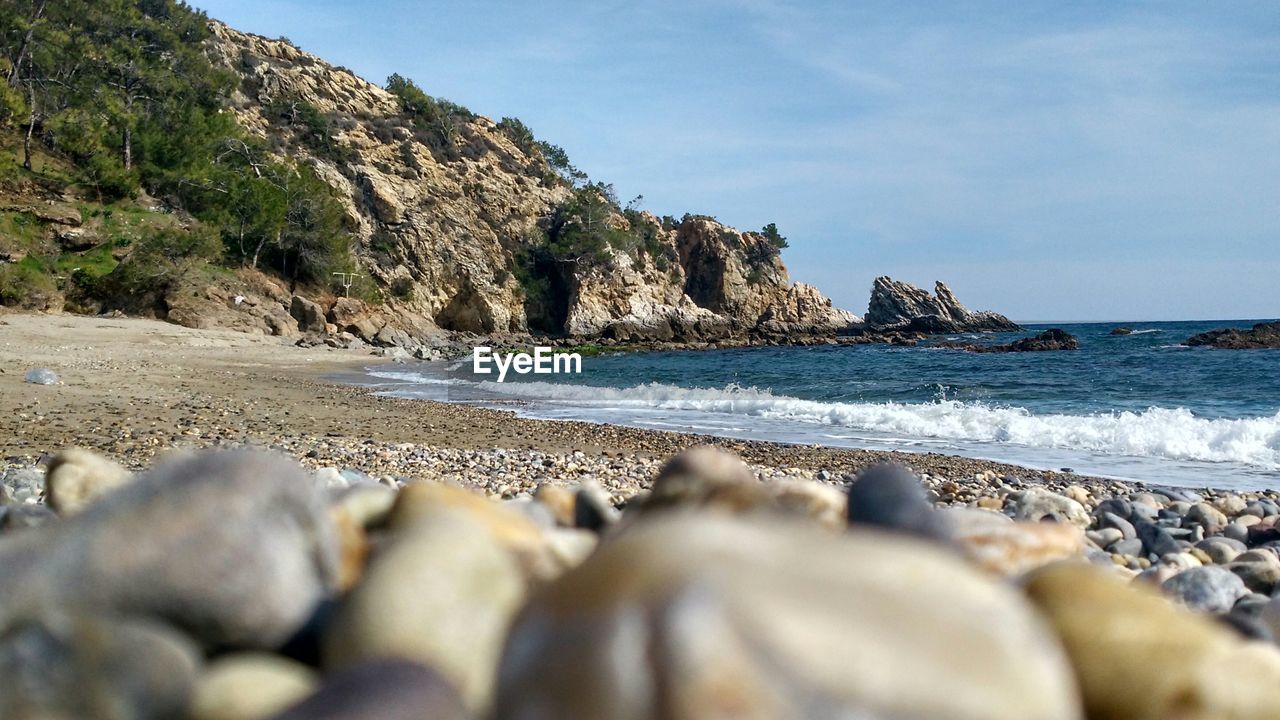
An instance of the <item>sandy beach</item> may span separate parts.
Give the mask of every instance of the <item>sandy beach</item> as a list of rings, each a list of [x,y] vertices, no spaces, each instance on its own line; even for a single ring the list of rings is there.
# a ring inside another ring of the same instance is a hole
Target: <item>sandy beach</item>
[[[742,441],[587,423],[523,419],[508,411],[380,396],[366,388],[342,384],[341,378],[356,378],[365,367],[387,362],[367,351],[296,347],[279,338],[216,330],[196,330],[145,319],[13,314],[0,316],[0,455],[11,464],[29,465],[67,446],[82,446],[102,452],[131,467],[145,467],[157,455],[173,450],[245,444],[276,448],[312,467],[351,468],[374,476],[445,477],[507,496],[530,490],[548,476],[567,483],[590,475],[621,500],[643,490],[662,460],[691,445],[714,442],[738,453],[766,477],[779,475],[836,481],[873,463],[889,460],[909,465],[945,498],[968,502],[985,493],[996,477],[1063,488],[1071,484],[1122,493],[1128,485],[947,455],[892,453]],[[24,383],[25,372],[42,366],[58,372],[62,383],[48,387]],[[547,472],[520,472],[528,464],[530,452]]]

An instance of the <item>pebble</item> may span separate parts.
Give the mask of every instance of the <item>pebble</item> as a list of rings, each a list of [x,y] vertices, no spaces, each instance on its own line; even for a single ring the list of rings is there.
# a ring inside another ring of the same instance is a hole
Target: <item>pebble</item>
[[[927,498],[919,480],[907,469],[899,465],[883,464],[871,467],[853,479],[848,496],[848,522],[851,527],[873,527],[932,539],[945,540],[950,536],[945,517],[938,514]]]
[[[1144,586],[1128,583],[1090,565],[1059,563],[1034,572],[1026,584],[1026,592],[1052,624],[1071,658],[1089,719],[1100,720],[1166,720],[1170,718],[1230,718],[1234,720],[1262,720],[1273,717],[1280,700],[1280,652],[1273,646],[1243,641],[1235,631],[1175,605]]]
[[[736,455],[711,446],[698,446],[682,452],[664,465],[654,482],[649,495],[644,502],[644,507],[651,509],[678,506],[712,505],[735,511],[756,509],[764,503],[765,491],[761,488],[751,469]]]
[[[1081,716],[1070,674],[1060,650],[1037,617],[1011,589],[984,577],[942,548],[909,540],[890,542],[876,529],[833,534],[810,524],[729,517],[714,513],[669,513],[636,523],[600,547],[585,563],[536,593],[514,623],[501,666],[494,720],[752,717],[938,717],[993,720],[1028,718],[1078,720]]]
[[[0,716],[19,719],[126,718],[141,720],[163,720],[184,716],[190,699],[199,660],[197,649],[186,637],[155,623],[109,617],[59,615],[8,623],[0,637]]]
[[[504,542],[502,521],[482,520],[478,502],[502,509],[478,496],[474,502],[453,489],[422,483],[406,486],[391,519],[396,532],[373,556],[359,585],[344,599],[322,641],[325,667],[341,668],[377,658],[392,657],[418,662],[438,670],[458,688],[468,707],[477,712],[488,706],[493,692],[494,674],[508,624],[525,597],[526,580],[517,561]],[[424,487],[418,502],[404,503],[405,492]],[[516,522],[529,523],[522,516],[506,511]]]
[[[209,646],[273,647],[288,637],[308,618],[316,604],[337,585],[337,539],[322,498],[296,465],[267,454],[240,451],[203,454],[167,463],[93,504],[75,517],[22,533],[0,547],[0,625],[44,606],[160,618],[189,632]]]
[[[1238,600],[1248,593],[1246,586],[1242,579],[1230,570],[1219,566],[1205,566],[1186,569],[1164,581],[1161,587],[1164,592],[1188,607],[1205,613],[1218,614],[1229,612]]]
[[[1014,521],[1004,515],[980,509],[960,508],[948,508],[941,511],[953,536],[975,564],[994,574],[1010,577],[1016,577],[1043,565],[1059,560],[1079,557],[1084,553],[1085,539],[1083,531],[1075,525],[1054,523]]]
[[[50,462],[46,477],[46,495],[49,506],[62,516],[69,516],[78,512],[95,500],[132,480],[132,473],[117,463],[96,453],[78,448],[71,448],[61,452]]]
[[[315,693],[272,718],[272,720],[472,720],[473,716],[466,711],[456,691],[440,674],[418,664],[394,658],[383,658],[360,663],[328,675],[323,684]]]
[[[1230,538],[1221,537],[1203,538],[1195,546],[1208,555],[1215,565],[1224,565],[1233,560],[1248,548],[1244,543]]]
[[[296,662],[276,655],[261,653],[239,653],[218,658],[207,667],[199,678],[189,712],[189,720],[264,720],[296,703],[311,694],[318,682],[315,670]]]
[[[1010,495],[1006,504],[1013,517],[1018,520],[1037,522],[1048,520],[1056,522],[1073,524],[1083,528],[1089,526],[1092,520],[1088,512],[1080,502],[1041,488],[1030,488]]]

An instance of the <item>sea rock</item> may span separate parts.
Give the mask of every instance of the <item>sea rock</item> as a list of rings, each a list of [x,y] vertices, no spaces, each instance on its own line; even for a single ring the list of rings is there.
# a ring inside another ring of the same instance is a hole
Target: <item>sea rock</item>
[[[1082,528],[1088,527],[1093,522],[1089,514],[1079,502],[1041,488],[1031,488],[1010,494],[1005,504],[1014,519],[1032,522],[1049,521],[1072,524]]]
[[[951,342],[944,342],[936,343],[935,347],[944,347],[960,349],[978,353],[1004,353],[1076,350],[1079,346],[1078,339],[1062,330],[1054,327],[1030,338],[1023,338],[1004,345],[980,345],[971,343]]]
[[[478,712],[487,706],[492,695],[495,670],[508,623],[525,597],[526,580],[515,558],[502,541],[502,525],[485,520],[486,514],[474,510],[468,499],[444,493],[427,499],[428,506],[410,511],[398,504],[390,523],[394,533],[373,556],[359,585],[346,597],[322,642],[326,668],[339,668],[382,657],[393,657],[420,662],[441,672],[460,692],[471,709]],[[513,516],[516,521],[530,523],[524,517],[489,503]],[[402,494],[424,484],[406,486]]]
[[[848,494],[848,522],[851,527],[868,527],[894,531],[932,539],[946,540],[950,535],[944,516],[937,513],[927,498],[919,479],[902,465],[879,464],[865,470],[852,480]]]
[[[1085,565],[1062,563],[1034,572],[1026,584],[1027,595],[1037,604],[1055,628],[1072,660],[1089,719],[1101,720],[1167,720],[1171,718],[1230,718],[1234,720],[1261,720],[1272,717],[1280,700],[1280,650],[1258,643],[1244,642],[1234,631],[1172,604],[1144,586],[1127,583],[1100,569]]]
[[[1131,328],[1125,327],[1117,327],[1112,329],[1109,334],[1113,336],[1125,336],[1130,335],[1134,332]]]
[[[199,678],[189,712],[189,720],[263,720],[293,705],[311,693],[317,684],[316,672],[306,666],[276,655],[261,653],[242,653],[221,657],[210,664]]]
[[[1164,581],[1161,586],[1165,593],[1175,598],[1188,607],[1207,613],[1220,614],[1230,611],[1237,601],[1248,593],[1245,583],[1230,570],[1218,566],[1190,567]]]
[[[48,504],[61,515],[65,517],[76,513],[98,498],[129,482],[132,478],[132,473],[114,461],[90,451],[78,448],[71,448],[60,453],[51,461],[46,476],[46,494]]]
[[[121,718],[162,720],[184,716],[195,678],[200,655],[189,640],[169,629],[153,623],[102,617],[57,615],[38,620],[29,619],[8,623],[0,634],[0,716],[23,719]]]
[[[1069,524],[1034,522],[1016,522],[1004,515],[990,511],[966,508],[947,508],[941,512],[954,537],[971,561],[988,572],[1009,577],[1015,577],[1054,561],[1081,557],[1085,551],[1084,534],[1079,527]]]
[[[1280,348],[1280,322],[1257,323],[1249,331],[1233,328],[1216,330],[1194,336],[1186,340],[1184,344],[1190,346],[1208,346],[1221,349],[1271,349]]]
[[[812,524],[674,511],[644,519],[604,543],[585,563],[536,593],[511,629],[501,665],[495,720],[546,718],[765,718],[910,717],[983,718],[1080,718],[1073,682],[1059,648],[1039,620],[1009,588],[992,581],[934,545],[866,530],[835,535]]]
[[[440,674],[418,664],[398,659],[379,659],[361,663],[330,674],[317,692],[276,716],[272,720],[472,720],[473,716],[466,711],[456,691]]]
[[[295,295],[291,298],[289,311],[291,316],[298,322],[299,329],[303,332],[325,333],[327,321],[323,308],[318,304],[300,296]]]
[[[962,306],[949,288],[940,281],[935,286],[936,297],[907,283],[896,281],[888,277],[879,277],[874,281],[865,321],[871,326],[882,327],[910,326],[913,331],[944,333],[994,331],[1014,331],[1022,329],[1004,316],[988,312],[971,312]]]
[[[317,602],[336,587],[337,541],[323,498],[296,464],[275,456],[245,451],[204,453],[164,464],[86,508],[75,517],[20,534],[0,546],[0,626],[45,607],[155,618],[169,622],[214,647],[273,647],[289,636],[308,618]]]

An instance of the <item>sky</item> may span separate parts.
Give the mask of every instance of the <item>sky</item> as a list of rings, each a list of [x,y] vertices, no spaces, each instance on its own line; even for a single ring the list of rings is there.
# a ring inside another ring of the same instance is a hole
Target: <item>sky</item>
[[[873,278],[884,274],[926,287],[944,279],[970,308],[996,310],[1022,321],[1119,321],[1280,317],[1280,6],[1272,0],[1211,2],[868,2],[828,0],[488,1],[194,0],[197,6],[240,29],[291,41],[378,84],[396,71],[427,90],[492,118],[519,117],[541,138],[563,147],[576,166],[657,214],[701,213],[747,230],[775,222],[792,245],[783,255],[794,279],[816,284],[842,307],[863,314]]]

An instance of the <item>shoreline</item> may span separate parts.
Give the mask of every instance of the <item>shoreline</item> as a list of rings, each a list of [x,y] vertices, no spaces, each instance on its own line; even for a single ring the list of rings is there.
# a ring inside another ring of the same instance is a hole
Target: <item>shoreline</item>
[[[9,314],[0,318],[0,455],[9,465],[27,465],[74,444],[102,452],[132,467],[144,467],[164,451],[244,444],[275,448],[313,467],[347,468],[372,475],[408,476],[425,466],[434,477],[448,462],[463,463],[455,478],[481,488],[490,485],[483,460],[496,452],[539,454],[557,479],[573,464],[582,466],[567,479],[593,475],[620,501],[644,491],[661,461],[696,444],[713,444],[736,452],[765,476],[816,478],[834,483],[876,462],[899,462],[922,474],[944,500],[965,501],[1003,486],[1040,485],[1054,490],[1077,484],[1095,493],[1109,494],[1158,485],[1031,469],[1006,463],[943,454],[877,451],[735,439],[588,422],[523,418],[513,411],[379,395],[375,388],[341,384],[337,377],[359,373],[383,360],[361,351],[295,347],[277,338],[219,330],[194,330],[158,321],[128,318]],[[48,366],[60,375],[63,383],[50,387],[24,384],[26,370]],[[530,471],[527,477],[496,484],[497,494],[512,495],[530,490],[539,473]],[[465,473],[466,463],[478,463],[479,472]]]
[[[693,445],[713,444],[739,454],[764,477],[818,478],[833,484],[879,461],[901,463],[926,479],[944,502],[971,502],[978,497],[1034,485],[1061,491],[1073,484],[1101,496],[1162,489],[1220,492],[1266,492],[1245,487],[1183,484],[1092,475],[957,454],[869,449],[728,437],[592,421],[524,417],[517,410],[381,395],[385,388],[368,385],[367,369],[381,365],[405,367],[365,348],[298,347],[280,338],[219,329],[193,329],[149,319],[4,313],[0,323],[0,466],[31,466],[69,445],[100,451],[131,467],[145,467],[162,451],[243,445],[275,448],[307,465],[413,479],[415,471],[485,488],[489,477],[450,469],[448,462],[475,463],[475,458],[459,460],[448,451],[485,452],[487,472],[499,476],[558,477],[568,465],[582,466],[570,476],[599,479],[620,503],[646,490],[660,462]],[[24,384],[26,370],[49,366],[64,378],[53,388]],[[513,453],[534,453],[522,461],[547,464],[548,473],[528,473]],[[506,496],[533,491],[535,484],[496,483]],[[510,451],[495,465],[494,451]]]

